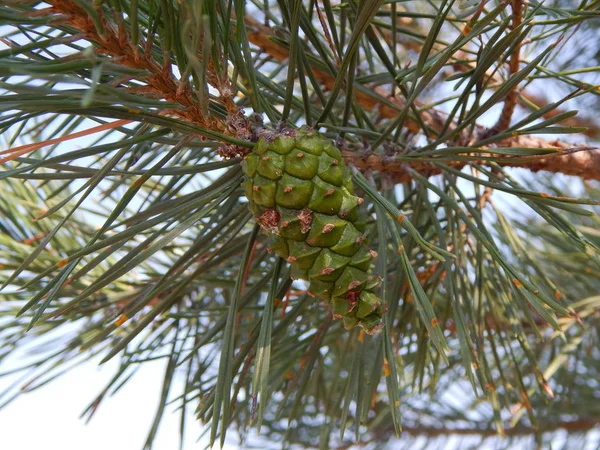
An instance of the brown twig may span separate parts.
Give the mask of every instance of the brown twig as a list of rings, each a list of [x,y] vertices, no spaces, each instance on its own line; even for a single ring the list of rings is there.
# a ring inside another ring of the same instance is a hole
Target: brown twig
[[[581,116],[572,116],[561,121],[561,125],[572,127],[584,127],[587,129],[581,132],[581,133],[589,137],[594,138],[600,134],[600,125],[592,120]],[[527,108],[531,109],[530,103],[541,109],[551,104],[547,99],[542,96],[526,91],[520,91],[517,96],[518,103]],[[475,65],[471,62],[468,62],[468,57],[467,53],[463,51],[458,51],[455,58],[461,62],[453,65],[453,68],[458,71],[465,72],[474,69]],[[547,111],[542,118],[549,119],[568,111],[565,109],[558,108]],[[486,72],[486,76],[490,78],[493,83],[498,84],[502,82],[496,70],[491,69]]]
[[[499,120],[493,128],[495,132],[503,131],[509,127],[518,99],[518,95],[517,86],[514,86],[507,94]],[[512,16],[512,20],[511,29],[514,30],[520,26],[522,21],[522,0],[512,0],[511,5],[513,15]],[[511,55],[509,65],[509,70],[510,76],[511,76],[519,72],[521,43],[519,42],[515,47]]]
[[[325,19],[324,15],[319,6],[319,1],[317,0],[314,3],[316,11],[316,14],[319,20],[324,33],[325,38],[330,48],[330,49],[336,60],[337,67],[341,66],[341,60],[337,51],[334,44],[329,28]]]
[[[577,127],[584,127],[587,129],[581,133],[592,138],[600,135],[600,125],[592,120],[587,118],[577,116],[573,116],[566,119],[561,122],[562,126]],[[546,107],[549,103],[547,99],[540,95],[535,95],[529,92],[521,92],[519,95],[520,98],[524,99],[540,108]],[[568,111],[562,109],[553,109],[546,112],[543,116],[546,120]],[[525,103],[522,99],[520,103]],[[530,107],[527,104],[526,107]]]
[[[74,139],[86,136],[103,131],[119,127],[132,122],[129,120],[116,120],[116,121],[93,127],[86,130],[57,138],[45,140],[41,142],[33,143],[11,148],[0,152],[0,155],[9,153],[9,156],[4,157],[0,157],[0,164],[14,159],[25,154],[30,153],[41,148]]]
[[[511,428],[507,427],[504,431],[503,435],[511,437],[533,435],[540,432],[545,433],[560,430],[564,430],[570,433],[575,433],[590,430],[600,425],[600,418],[590,417],[570,421],[540,422],[536,428],[525,426],[516,426]],[[423,436],[434,437],[439,436],[462,435],[460,436],[470,435],[488,437],[498,436],[498,432],[495,428],[487,427],[481,427],[453,428],[443,427],[421,426],[403,426],[403,433],[415,436]]]
[[[570,144],[560,141],[550,141],[538,137],[518,135],[504,140],[495,144],[494,147],[521,148],[558,149],[560,153],[542,157],[533,157],[523,162],[523,158],[519,158],[520,162],[516,162],[509,157],[498,163],[502,166],[524,168],[536,172],[542,170],[576,176],[586,179],[600,180],[600,149],[589,147],[574,147]],[[386,88],[376,87],[371,90],[355,90],[354,94],[358,102],[363,108],[378,111],[382,118],[394,118],[405,105],[405,100],[401,97],[390,97]],[[361,170],[369,169],[394,173],[396,182],[405,182],[411,179],[410,175],[404,170],[401,163],[387,157],[372,154],[366,157],[352,152],[344,152],[344,158]],[[273,40],[273,31],[247,16],[245,22],[248,28],[248,36],[250,41],[272,57],[283,62],[288,56],[287,49]],[[422,112],[421,119],[433,133],[442,129],[446,121],[444,113],[433,109]],[[426,176],[438,174],[440,170],[427,163],[404,163]],[[317,68],[313,68],[314,75],[329,89],[333,86],[334,78],[329,74]],[[412,132],[420,132],[421,124],[414,120],[406,120],[406,127]],[[454,163],[453,167],[462,168],[467,163]],[[418,108],[424,106],[417,103]]]
[[[87,39],[96,43],[98,52],[112,56],[125,66],[145,70],[150,74],[145,77],[148,90],[169,101],[180,105],[179,109],[170,109],[168,113],[174,114],[185,120],[214,130],[225,131],[229,128],[227,124],[213,117],[204,115],[189,86],[175,79],[168,63],[164,66],[150,57],[150,51],[142,54],[140,48],[131,42],[123,27],[115,27],[97,10],[105,31],[99,34],[94,23],[87,13],[72,0],[48,0],[51,7],[46,10],[36,10],[35,14],[54,14],[57,22],[74,28]],[[557,141],[549,142],[541,138],[517,135],[495,145],[499,147],[556,148],[564,151],[560,154],[531,159],[524,162],[515,162],[507,157],[500,165],[510,167],[522,167],[534,171],[544,170],[578,176],[583,178],[600,180],[600,150],[589,148],[572,148],[569,144]],[[355,90],[354,94],[359,104],[368,109],[376,109],[383,118],[394,118],[405,105],[405,100],[400,97],[390,97],[386,88],[377,87],[370,91]],[[285,60],[288,56],[287,48],[272,41],[273,31],[247,16],[245,21],[249,27],[248,36],[250,41],[278,60]],[[374,154],[364,158],[354,153],[345,152],[346,159],[361,170],[371,169],[396,173],[396,181],[407,181],[411,178],[398,162]],[[433,108],[421,113],[421,120],[434,133],[442,129],[446,121],[445,115]],[[414,163],[409,166],[428,176],[438,174],[440,170],[427,163]],[[312,72],[328,88],[333,87],[334,79],[329,73],[315,68]],[[414,120],[407,120],[406,125],[411,132],[420,132],[421,124]],[[454,167],[463,167],[466,163],[455,163]]]
[[[104,33],[99,33],[94,23],[90,17],[81,7],[71,0],[47,0],[51,7],[43,10],[34,10],[33,15],[55,15],[55,24],[62,24],[78,30],[84,37],[97,45],[96,52],[112,56],[121,64],[128,67],[144,70],[149,73],[144,78],[149,91],[154,91],[159,97],[171,102],[181,105],[180,109],[168,111],[183,119],[213,130],[223,131],[227,128],[224,123],[216,118],[207,116],[202,112],[201,107],[194,97],[189,86],[176,80],[170,69],[170,63],[161,64],[153,59],[149,50],[150,41],[146,43],[146,50],[142,56],[137,45],[131,42],[130,37],[122,26],[116,27],[105,18],[101,10],[97,8],[97,13],[101,20],[104,29]]]
[[[555,141],[542,148],[557,148],[561,152],[545,156],[535,156],[516,159],[509,157],[503,158],[496,162],[501,166],[508,167],[525,168],[533,172],[546,171],[568,175],[578,176],[583,179],[589,179],[600,180],[600,149],[589,147],[570,147],[559,141]],[[430,162],[418,162],[408,163],[380,155],[371,154],[365,157],[358,153],[349,151],[343,153],[346,161],[362,171],[371,170],[393,174],[394,182],[409,182],[412,178],[405,168],[407,165],[427,177],[439,174],[443,171]],[[501,142],[501,147],[521,147],[536,148],[539,139],[521,136]],[[444,163],[457,169],[463,168],[468,162]],[[479,161],[474,157],[473,162],[485,165],[486,161]]]

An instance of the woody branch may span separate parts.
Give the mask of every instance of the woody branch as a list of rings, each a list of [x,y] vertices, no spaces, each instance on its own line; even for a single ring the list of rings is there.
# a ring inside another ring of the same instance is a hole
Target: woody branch
[[[107,32],[100,36],[93,22],[80,7],[70,0],[50,0],[50,12],[57,15],[57,19],[79,31],[98,46],[98,51],[119,58],[121,64],[146,70],[150,74],[146,78],[148,94],[161,96],[171,102],[179,104],[181,108],[167,111],[189,121],[212,129],[227,131],[224,122],[203,113],[187,84],[175,79],[169,67],[141,54],[136,44],[130,42],[124,28],[114,30],[107,25]],[[472,143],[473,151],[495,148],[525,148],[556,149],[556,153],[547,156],[515,159],[507,156],[499,162],[500,166],[525,168],[535,172],[540,170],[577,176],[586,179],[600,180],[600,149],[586,146],[577,147],[559,140],[551,142],[538,137],[519,135],[497,142],[492,146],[478,146]],[[441,172],[431,163],[400,161],[382,155],[371,155],[365,158],[352,152],[344,152],[345,158],[361,170],[369,169],[394,173],[396,181],[407,181],[411,179],[406,166],[429,177]],[[382,118],[394,118],[405,105],[404,98],[389,95],[387,90],[381,87],[375,87],[371,90],[354,90],[355,98],[361,106],[367,109],[377,109]],[[249,41],[276,60],[284,61],[288,56],[287,48],[271,40],[273,31],[249,17],[245,17]],[[422,112],[421,121],[434,133],[441,130],[446,121],[443,113],[432,108]],[[319,81],[329,90],[334,84],[334,76],[314,67],[313,72]],[[407,120],[406,125],[411,132],[419,132],[421,125],[417,120]],[[463,167],[466,163],[452,164],[458,168]],[[481,134],[485,133],[485,129],[479,125]],[[481,165],[487,162],[478,161]]]
[[[600,180],[600,149],[588,146],[576,146],[559,140],[551,141],[534,136],[518,135],[497,142],[493,145],[481,146],[473,145],[473,151],[497,148],[522,148],[555,149],[556,153],[542,157],[536,156],[524,161],[522,157],[517,160],[510,157],[503,158],[499,165],[506,167],[516,167],[528,169],[534,172],[545,171],[577,176],[586,179]],[[372,154],[366,157],[352,152],[345,152],[344,155],[347,160],[361,170],[369,169],[394,173],[396,181],[402,182],[410,180],[411,176],[403,167],[409,166],[428,176],[442,172],[429,163],[402,162],[386,156]],[[382,118],[394,118],[405,105],[404,98],[389,95],[387,90],[381,87],[375,87],[371,90],[354,90],[354,95],[358,103],[363,107],[370,110],[376,109]],[[249,29],[248,36],[251,42],[276,60],[283,61],[288,57],[287,49],[271,39],[273,31],[247,16],[244,21]],[[447,120],[443,113],[432,108],[423,112],[421,119],[432,132],[440,131]],[[313,72],[326,88],[332,88],[335,79],[329,74],[317,68],[313,68]],[[412,132],[419,132],[421,125],[415,120],[406,120],[406,126]],[[514,109],[513,98],[507,99],[506,115]],[[487,131],[479,125],[480,134],[484,135]],[[462,167],[467,163],[457,163],[455,167]],[[518,61],[518,55],[513,58],[515,65]],[[485,161],[478,162],[485,165]]]

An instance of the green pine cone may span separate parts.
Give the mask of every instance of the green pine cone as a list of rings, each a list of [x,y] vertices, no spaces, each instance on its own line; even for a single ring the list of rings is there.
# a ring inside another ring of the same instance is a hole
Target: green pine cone
[[[380,283],[379,277],[368,274],[371,261],[378,255],[366,247],[364,235],[364,223],[360,221],[359,207],[364,201],[355,195],[350,172],[345,165],[341,152],[327,139],[315,131],[297,130],[294,136],[281,135],[270,142],[260,139],[242,163],[245,176],[243,186],[251,209],[260,225],[272,237],[271,250],[291,263],[293,278],[310,281],[309,293],[332,304],[334,317],[343,319],[344,326],[348,329],[360,325],[369,335],[378,332],[383,326],[382,317],[384,310],[381,300],[373,292]]]

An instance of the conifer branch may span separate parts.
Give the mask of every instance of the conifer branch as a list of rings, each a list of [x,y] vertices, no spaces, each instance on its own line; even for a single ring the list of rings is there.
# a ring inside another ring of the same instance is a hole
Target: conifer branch
[[[573,116],[563,120],[561,123],[563,126],[574,127],[584,127],[587,129],[581,133],[591,138],[595,138],[596,136],[600,136],[600,125],[591,119],[577,116]],[[549,105],[550,102],[545,98],[540,95],[536,95],[526,91],[519,93],[520,103],[527,107],[526,103],[534,104],[539,108],[543,108]],[[550,119],[567,111],[560,108],[552,109],[546,112],[543,116],[546,119]]]
[[[534,172],[545,171],[575,176],[585,179],[600,180],[600,149],[592,147],[570,147],[565,142],[555,141],[542,148],[554,148],[559,151],[550,155],[521,157],[505,157],[494,160],[497,164],[503,167],[523,168]],[[433,163],[425,162],[411,162],[401,161],[392,157],[372,154],[365,156],[355,152],[345,151],[344,155],[345,159],[361,171],[371,170],[393,174],[393,181],[398,182],[409,182],[412,178],[407,168],[417,171],[427,177],[441,174],[442,170],[436,167]],[[519,136],[501,142],[501,147],[526,148],[535,148],[541,143],[538,139],[525,136]],[[446,164],[457,169],[462,168],[470,162],[454,162]],[[488,161],[478,160],[476,155],[470,163],[489,165]]]
[[[600,125],[592,119],[576,115],[564,119],[560,122],[563,126],[574,127],[582,127],[587,128],[580,133],[594,139],[600,132]],[[546,108],[550,103],[546,98],[539,94],[534,94],[529,91],[520,91],[517,96],[517,102],[525,108],[531,109],[531,104],[540,109]],[[466,72],[475,68],[477,64],[468,61],[468,56],[466,52],[458,51],[456,57],[460,62],[453,65],[453,68],[458,71]],[[542,117],[545,119],[550,119],[568,111],[559,107],[545,112]],[[488,70],[485,75],[492,78],[493,83],[501,83],[502,81],[497,72],[498,71]]]
[[[35,14],[55,14],[60,23],[72,27],[98,46],[98,52],[118,58],[119,63],[128,67],[146,70],[149,74],[144,78],[148,85],[147,91],[155,94],[171,102],[179,104],[181,108],[164,111],[196,124],[218,131],[224,131],[227,127],[223,121],[203,113],[200,106],[193,96],[189,85],[176,80],[168,63],[162,65],[152,58],[147,50],[142,56],[137,45],[132,43],[124,27],[117,26],[117,30],[99,11],[103,24],[103,33],[99,32],[94,22],[82,8],[70,0],[51,0],[49,10],[36,11]],[[508,156],[498,163],[502,166],[524,168],[536,172],[541,170],[586,178],[600,180],[600,150],[590,147],[576,147],[561,141],[550,142],[541,138],[520,135],[500,141],[495,147],[557,149],[559,153],[543,157],[520,158],[517,162]],[[427,176],[438,174],[440,170],[427,163],[398,162],[385,156],[370,155],[365,158],[355,153],[345,152],[346,159],[362,171],[368,169],[394,173],[396,181],[407,181],[412,178],[403,167],[408,166]],[[355,90],[354,94],[359,104],[368,109],[377,109],[383,118],[394,118],[405,105],[403,97],[391,96],[384,87],[376,87],[371,90]],[[249,17],[244,19],[249,27],[248,39],[274,58],[281,61],[288,57],[287,49],[272,40],[273,31]],[[433,132],[441,131],[447,119],[441,111],[432,108],[422,113],[422,121]],[[507,97],[501,117],[511,116],[516,104],[517,92],[512,90]],[[329,89],[333,86],[334,77],[317,68],[313,68],[314,75]],[[516,0],[513,3],[514,27],[518,26],[521,14],[520,1]],[[517,47],[511,58],[510,66],[512,74],[518,70],[519,56]],[[406,120],[406,126],[412,132],[420,132],[421,124],[414,120]],[[479,133],[485,136],[486,130],[479,126]],[[461,168],[467,163],[456,163],[454,167]],[[507,121],[500,118],[497,126]],[[492,147],[480,147],[487,150]]]
[[[549,141],[540,137],[519,135],[505,139],[497,143],[493,147],[555,149],[560,152],[551,156],[533,157],[525,161],[521,158],[517,162],[508,157],[498,164],[507,167],[516,167],[528,169],[534,172],[543,171],[573,175],[586,179],[600,180],[600,150],[593,147],[575,147],[571,144],[560,141]],[[382,87],[375,87],[371,91],[354,89],[354,94],[359,104],[364,108],[370,110],[376,109],[382,118],[394,118],[405,105],[404,98],[388,95],[388,90]],[[401,164],[388,157],[376,155],[370,155],[365,158],[355,153],[345,152],[346,159],[360,170],[369,169],[394,173],[396,181],[407,181],[411,179]],[[277,60],[282,61],[288,57],[287,49],[272,40],[273,31],[247,16],[244,21],[250,29],[248,36],[250,41]],[[421,115],[423,121],[432,132],[441,131],[446,121],[443,112],[432,108]],[[426,164],[412,164],[404,162],[404,167],[408,166],[426,175],[434,175],[441,172]],[[329,89],[333,86],[334,78],[327,73],[317,68],[313,68],[314,75]],[[407,119],[405,125],[412,132],[419,132],[422,126],[416,121]],[[490,131],[478,125],[480,135],[488,135]],[[466,164],[459,163],[456,167],[462,167]],[[416,102],[418,107],[422,107],[422,103]],[[492,147],[479,147],[484,150]]]
[[[504,429],[503,434],[506,437],[514,437],[533,436],[537,433],[548,433],[563,430],[569,433],[580,433],[594,429],[600,424],[600,419],[594,418],[582,418],[574,420],[556,421],[538,423],[536,428],[528,426],[518,426]],[[409,435],[416,437],[420,436],[430,438],[453,435],[458,436],[478,436],[484,438],[488,438],[498,436],[498,430],[491,427],[472,427],[456,428],[414,425],[416,426],[403,426],[403,432]],[[394,431],[390,429],[385,429],[380,432],[381,436],[389,436]],[[350,447],[338,447],[338,449],[348,448]],[[364,442],[363,445],[369,444]]]
[[[3,360],[30,348],[37,350],[15,374],[26,378],[0,395],[0,407],[95,356],[120,358],[120,369],[85,413],[91,417],[107,395],[129,381],[137,366],[148,361],[168,360],[158,410],[145,446],[150,447],[166,406],[175,405],[185,415],[189,410],[223,442],[231,427],[245,440],[250,426],[260,422],[271,442],[250,434],[251,441],[308,448],[344,446],[353,427],[353,445],[379,445],[404,428],[406,448],[417,439],[440,443],[509,437],[507,446],[535,439],[542,445],[565,432],[596,441],[600,416],[593,402],[599,370],[597,349],[600,302],[598,190],[592,182],[573,190],[558,177],[513,177],[501,167],[519,167],[600,180],[600,148],[567,142],[563,134],[585,132],[566,104],[572,99],[597,100],[597,65],[588,64],[587,44],[598,30],[592,21],[600,11],[594,2],[581,2],[578,9],[550,0],[539,7],[517,0],[462,2],[413,2],[411,10],[394,2],[323,3],[130,1],[49,0],[45,3],[14,1],[0,6],[7,31],[0,36],[0,56],[1,124],[8,150],[0,151],[0,249],[0,298],[0,382],[6,374]],[[253,215],[265,226],[327,237],[327,267],[313,273],[328,277],[337,263],[352,267],[334,281],[315,279],[314,288],[347,293],[344,314],[361,308],[356,284],[365,277],[353,264],[376,257],[377,296],[365,296],[363,314],[376,302],[385,324],[379,338],[344,329],[307,285],[292,283],[302,264],[314,264],[309,241],[279,240],[278,250],[257,227]],[[239,160],[258,137],[289,133],[287,128],[316,123],[329,131],[321,143],[294,130],[294,154],[282,142],[257,145],[243,165]],[[529,82],[551,87],[561,83],[574,87],[560,99],[531,96]],[[329,214],[337,196],[358,214],[354,222]],[[279,200],[305,196],[307,207],[295,215]],[[504,110],[499,128],[483,127],[483,114]],[[572,35],[581,39],[565,40],[575,56],[556,51],[557,36]],[[401,64],[407,42],[418,56],[414,64]],[[357,170],[336,177],[344,159]],[[530,209],[521,211],[504,201],[504,194]],[[263,18],[279,26],[269,29],[251,18]],[[266,200],[280,207],[253,212]],[[346,195],[357,184],[365,199]],[[369,251],[350,254],[361,243],[369,243]],[[333,149],[329,137],[345,134]]]
[[[98,53],[108,55],[116,59],[119,64],[132,68],[145,70],[149,74],[143,77],[147,87],[140,87],[136,93],[154,95],[173,103],[181,105],[180,109],[165,110],[164,114],[172,114],[190,122],[217,131],[223,131],[227,128],[222,121],[214,117],[208,116],[204,113],[193,95],[189,84],[181,82],[175,79],[171,67],[170,58],[165,58],[162,64],[151,56],[151,41],[148,42],[144,51],[131,41],[130,37],[122,22],[116,25],[108,20],[98,7],[96,11],[102,24],[102,33],[98,30],[97,25],[86,11],[75,2],[71,0],[49,0],[50,8],[32,11],[31,15],[40,16],[51,14],[56,16],[55,24],[71,27],[81,33],[83,37],[96,44]]]
[[[493,129],[497,132],[503,131],[509,127],[517,103],[518,95],[517,86],[510,90],[506,97],[501,115]],[[523,5],[522,0],[512,0],[511,4],[512,12],[512,20],[511,29],[514,30],[520,26],[522,21],[522,9]],[[515,46],[510,58],[509,68],[509,72],[511,76],[519,72],[521,43],[519,41]]]

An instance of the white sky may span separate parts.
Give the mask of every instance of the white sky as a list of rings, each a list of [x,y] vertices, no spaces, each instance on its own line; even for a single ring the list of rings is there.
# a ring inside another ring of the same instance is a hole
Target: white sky
[[[86,363],[36,391],[21,396],[0,411],[0,450],[141,450],[154,417],[164,372],[164,362],[145,363],[143,368],[115,396],[106,398],[88,425],[78,417],[116,371],[118,361],[114,360],[100,367],[93,363]],[[166,409],[153,450],[176,450],[179,445],[179,415],[174,406]],[[197,442],[200,432],[200,427],[190,413],[186,433],[186,449],[206,449],[206,441]],[[237,445],[225,445],[226,450],[238,449]],[[7,386],[0,378],[0,392]]]

